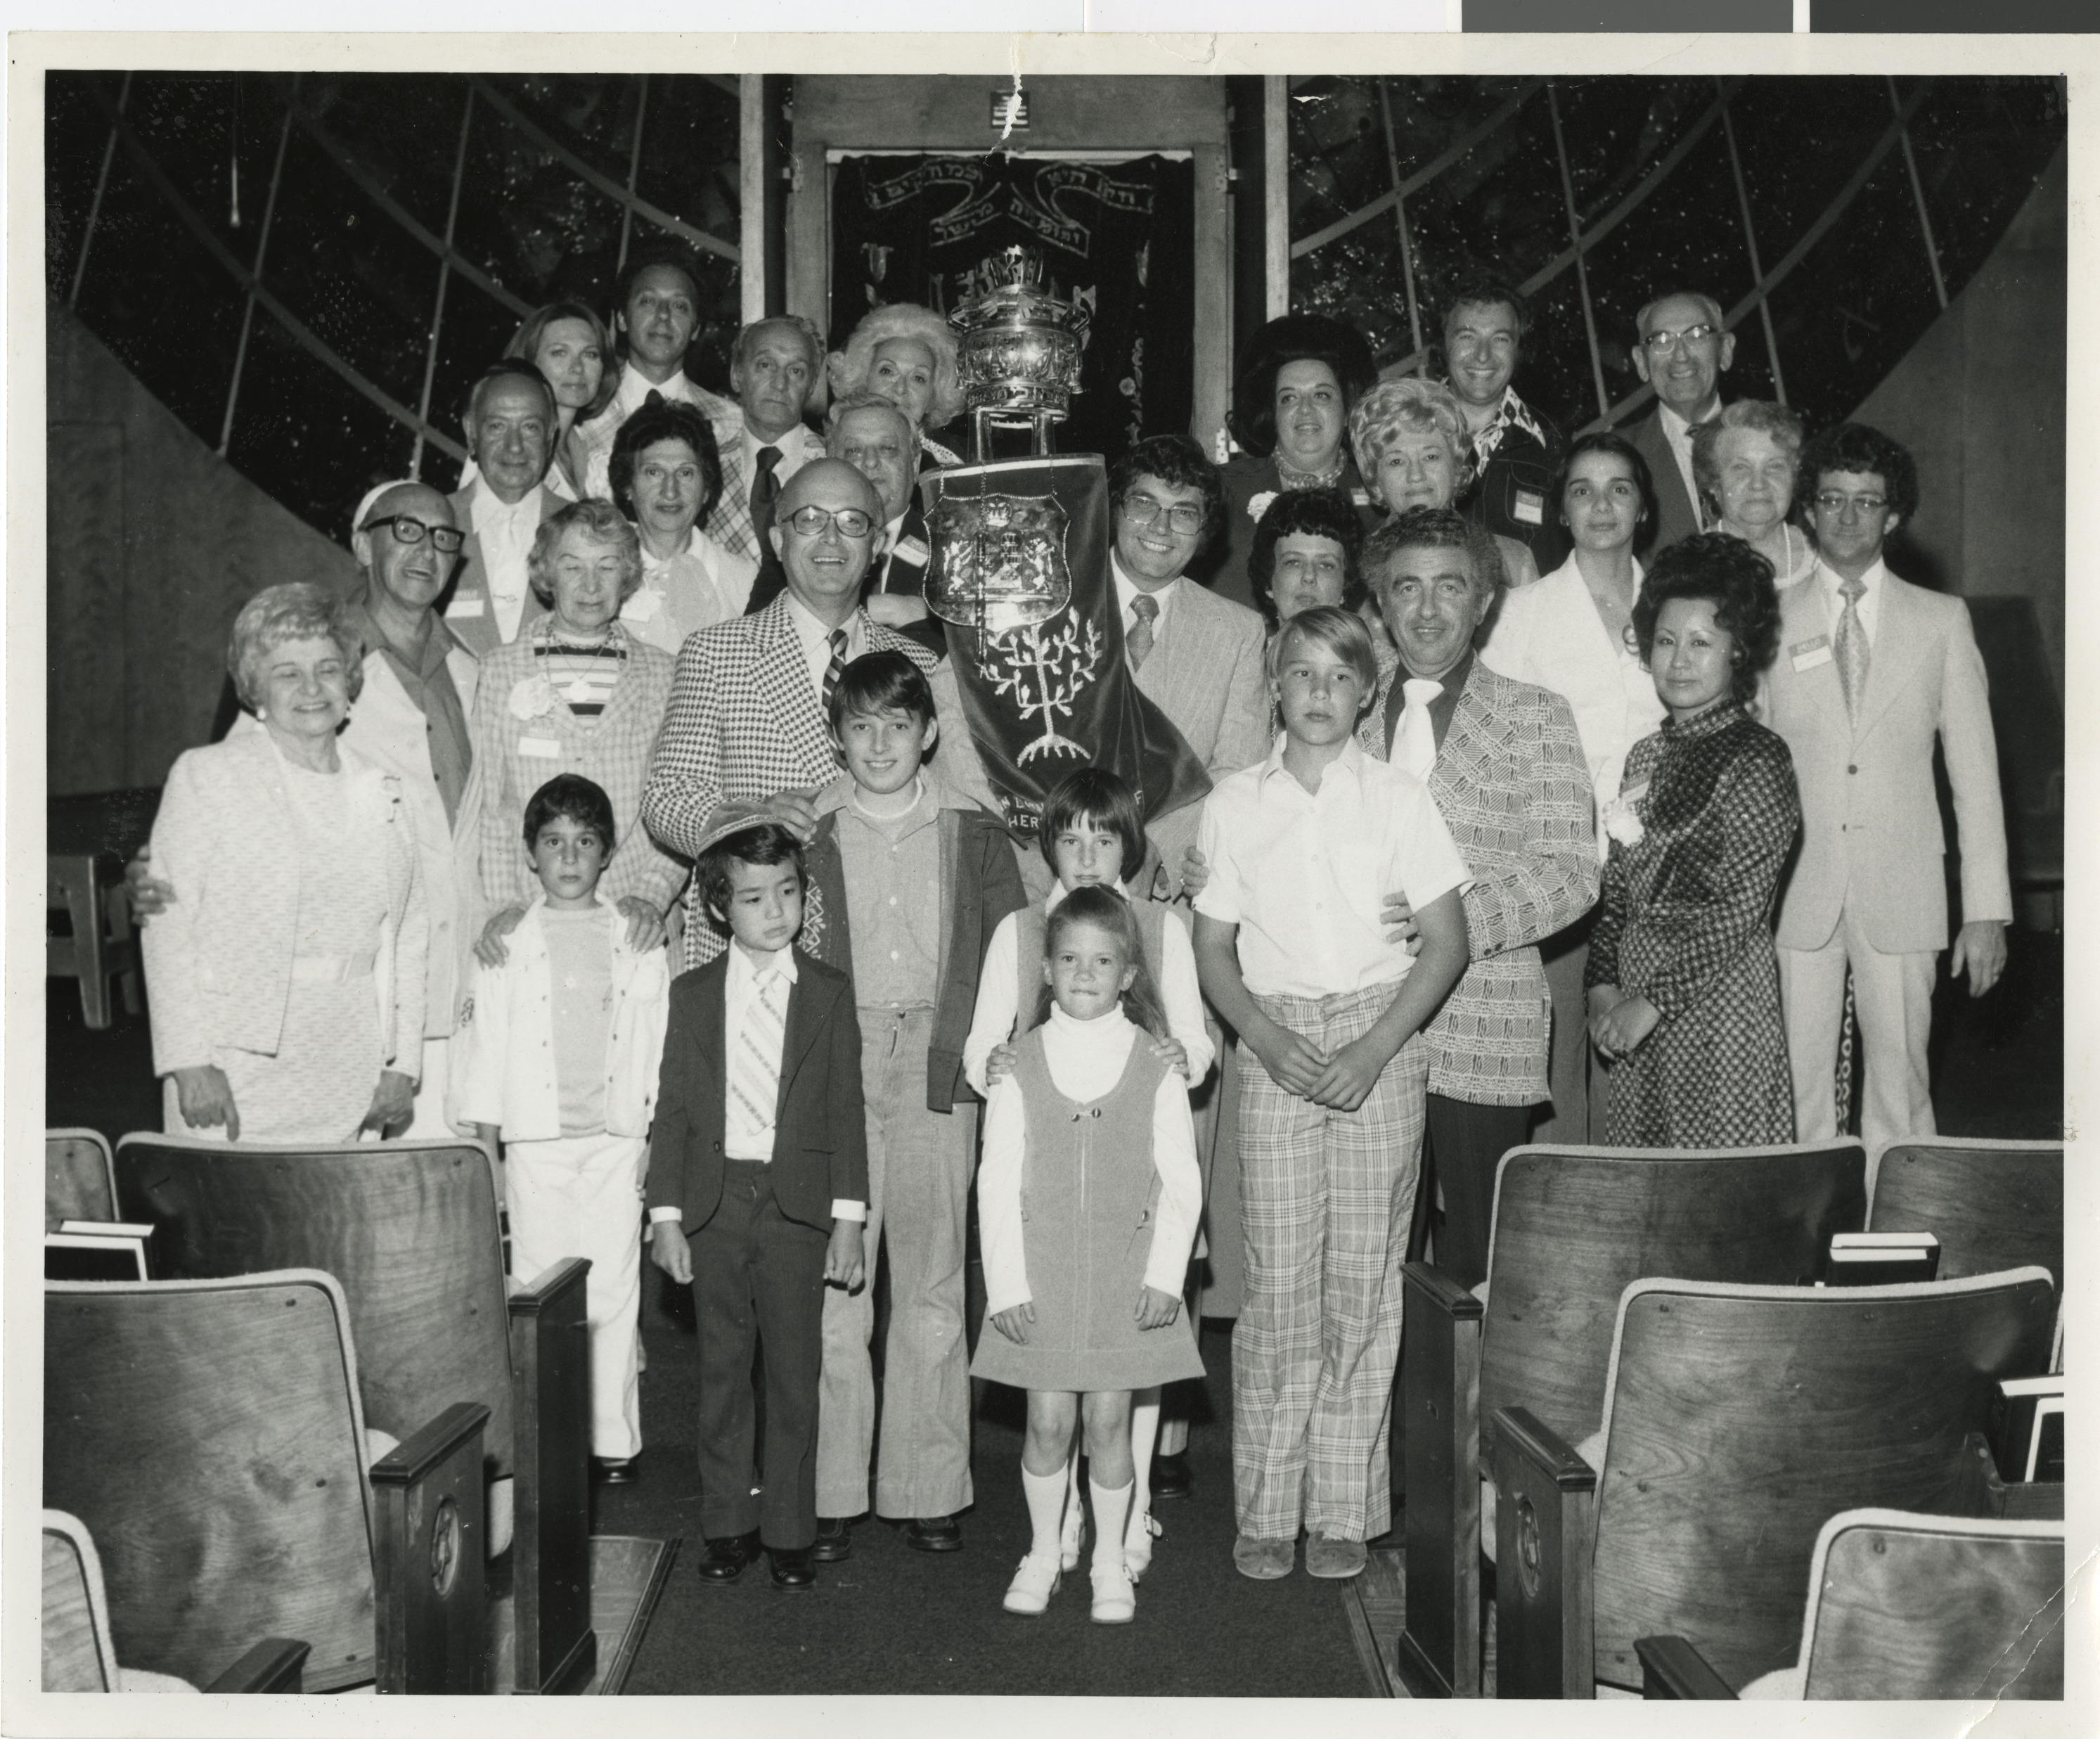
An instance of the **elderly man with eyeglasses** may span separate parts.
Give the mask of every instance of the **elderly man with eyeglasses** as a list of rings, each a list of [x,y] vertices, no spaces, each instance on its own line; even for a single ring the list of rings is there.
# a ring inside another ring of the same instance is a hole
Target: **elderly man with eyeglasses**
[[[481,916],[478,861],[479,809],[468,724],[475,692],[477,660],[438,617],[434,606],[450,584],[465,540],[449,500],[429,485],[404,480],[378,486],[366,495],[352,519],[351,548],[363,570],[363,585],[346,603],[346,620],[364,647],[362,686],[339,740],[395,779],[416,834],[429,917],[425,1039],[408,1137],[442,1137],[452,1132],[443,1115],[449,1048],[466,947],[479,933]],[[174,890],[152,876],[143,851],[126,874],[135,907],[143,918],[164,910]],[[262,728],[244,713],[236,731]]]
[[[1671,545],[1704,529],[1692,460],[1691,430],[1717,416],[1721,408],[1718,377],[1732,365],[1735,338],[1723,328],[1724,314],[1718,302],[1704,293],[1675,291],[1652,300],[1639,311],[1636,320],[1639,339],[1632,353],[1636,373],[1656,391],[1657,409],[1630,432],[1633,443],[1649,466],[1658,505],[1658,530],[1648,559]]]

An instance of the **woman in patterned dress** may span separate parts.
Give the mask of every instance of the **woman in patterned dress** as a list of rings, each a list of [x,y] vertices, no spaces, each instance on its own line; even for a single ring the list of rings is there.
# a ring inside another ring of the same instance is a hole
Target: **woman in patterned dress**
[[[639,822],[640,795],[667,708],[674,664],[669,654],[635,635],[617,616],[642,581],[642,558],[636,532],[610,503],[593,499],[573,504],[542,522],[527,563],[532,585],[549,611],[481,661],[471,726],[475,779],[482,782],[481,878],[491,914],[475,950],[492,966],[505,958],[503,939],[523,916],[536,889],[523,832],[525,808],[540,786],[559,773],[576,773],[597,783],[611,800],[617,845],[600,887],[626,920],[629,945],[643,951],[663,940],[666,913],[686,881],[685,865],[664,854]]]
[[[170,891],[143,934],[156,1071],[166,1079],[165,1127],[169,1132],[236,1141],[343,1143],[367,1130],[396,1133],[408,1123],[421,1059],[428,926],[414,828],[394,780],[337,739],[363,678],[360,650],[338,602],[321,585],[298,582],[266,588],[242,608],[233,627],[227,661],[240,701],[261,722],[179,757],[170,774],[153,828],[151,863]]]
[[[1745,710],[1778,646],[1779,615],[1771,563],[1743,540],[1718,532],[1690,537],[1660,555],[1634,608],[1634,627],[1670,717],[1630,752],[1619,794],[1602,818],[1610,842],[1599,915],[1591,935],[1587,973],[1590,1042],[1612,1068],[1609,1140],[1614,1145],[1675,1148],[1752,1145],[1790,1141],[1794,1135],[1792,1094],[1771,919],[1778,879],[1800,824],[1799,795],[1785,743]]]

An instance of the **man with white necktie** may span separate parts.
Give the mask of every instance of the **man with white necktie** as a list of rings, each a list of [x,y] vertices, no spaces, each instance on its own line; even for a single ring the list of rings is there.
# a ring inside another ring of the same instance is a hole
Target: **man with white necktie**
[[[705,530],[719,545],[761,563],[761,585],[765,581],[767,536],[779,492],[803,466],[824,455],[824,444],[801,420],[823,354],[823,344],[814,327],[801,317],[782,316],[755,321],[739,332],[732,352],[730,382],[736,402],[719,410],[712,422],[724,480]]]
[[[1957,827],[1962,921],[1949,953],[1950,973],[1967,976],[1972,997],[1987,993],[2004,970],[2011,911],[2005,835],[1986,673],[1965,602],[1897,580],[1882,562],[1886,538],[1916,510],[1919,491],[1912,456],[1878,430],[1848,422],[1817,436],[1801,455],[1820,558],[1811,575],[1781,592],[1781,651],[1770,673],[1770,725],[1789,744],[1803,811],[1800,855],[1782,891],[1776,940],[1799,1140],[1820,1141],[1836,1134],[1835,1079],[1848,968],[1866,1066],[1860,1132],[1872,1161],[1890,1141],[1935,1133],[1926,1056],[1938,954],[1949,942],[1943,825],[1933,771],[1935,736],[1943,753]]]
[[[1657,536],[1647,558],[1705,527],[1692,466],[1691,428],[1714,418],[1722,408],[1718,378],[1732,365],[1735,337],[1723,328],[1724,313],[1718,302],[1701,292],[1671,292],[1647,303],[1636,315],[1639,340],[1632,351],[1635,372],[1656,391],[1657,410],[1631,430],[1631,440],[1649,466],[1658,508]]]
[[[1538,944],[1575,920],[1596,901],[1599,885],[1589,775],[1570,706],[1557,694],[1498,675],[1475,655],[1474,637],[1493,605],[1504,572],[1489,534],[1448,509],[1414,508],[1383,523],[1366,537],[1359,566],[1399,651],[1358,729],[1361,746],[1423,780],[1472,877],[1462,894],[1471,956],[1465,974],[1424,1032],[1429,1053],[1425,1186],[1417,1190],[1414,1250],[1440,1185],[1446,1213],[1438,1245],[1438,1261],[1467,1287],[1485,1280],[1495,1172],[1503,1152],[1526,1141],[1535,1107],[1547,1099],[1551,1002]],[[1388,899],[1388,919],[1412,927],[1404,898]]]
[[[542,484],[558,426],[554,391],[535,366],[521,360],[505,359],[492,365],[471,389],[465,422],[467,446],[480,474],[449,498],[465,541],[454,584],[441,610],[446,626],[477,659],[515,639],[522,626],[545,611],[531,585],[526,566],[540,523],[569,504]]]

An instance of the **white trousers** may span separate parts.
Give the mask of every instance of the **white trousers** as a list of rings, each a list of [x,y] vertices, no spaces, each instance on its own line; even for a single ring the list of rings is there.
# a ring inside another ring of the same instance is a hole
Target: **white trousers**
[[[1779,947],[1778,955],[1798,1141],[1827,1141],[1837,1135],[1835,1081],[1848,964],[1852,975],[1857,1022],[1865,1065],[1860,1132],[1872,1168],[1889,1143],[1937,1132],[1930,1092],[1927,1050],[1938,951],[1880,952],[1867,942],[1863,924],[1848,907],[1827,945],[1813,951]]]
[[[629,1459],[641,1449],[638,1371],[642,1185],[647,1144],[641,1138],[599,1134],[505,1144],[513,1275],[527,1282],[565,1257],[584,1257],[592,1264],[587,1282],[592,1403],[592,1454],[601,1458]]]

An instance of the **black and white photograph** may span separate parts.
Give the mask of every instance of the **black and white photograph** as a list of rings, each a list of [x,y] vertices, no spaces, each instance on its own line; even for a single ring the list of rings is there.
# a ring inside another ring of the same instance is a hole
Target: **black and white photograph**
[[[1211,1719],[1142,1699],[1701,1700],[1939,1706],[1845,1731],[2072,1733],[2091,1710],[2096,1627],[2088,1437],[2068,1423],[2065,1302],[2089,1293],[2091,1180],[2066,1172],[2090,1009],[2065,946],[2089,920],[2065,870],[2089,685],[2066,582],[2071,504],[2093,488],[2090,46],[2062,38],[14,37],[11,78],[5,1636],[8,1732],[423,1731],[401,1706],[274,1700],[347,1696],[768,1698],[642,1717],[774,1723]],[[34,841],[45,841],[41,1008],[27,982]],[[1449,1708],[1425,1732],[1527,1727],[1541,1712]],[[42,1282],[27,1183],[41,1118]]]

